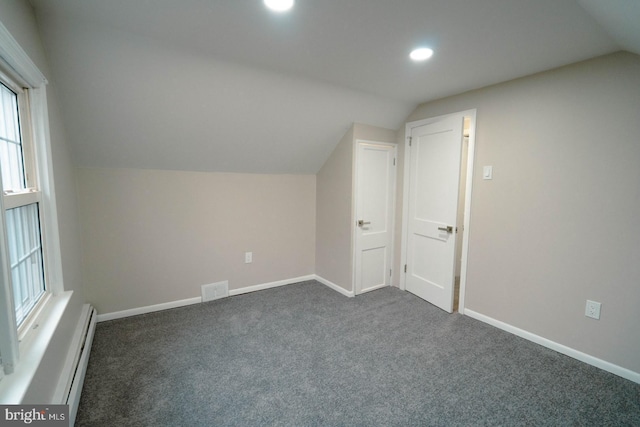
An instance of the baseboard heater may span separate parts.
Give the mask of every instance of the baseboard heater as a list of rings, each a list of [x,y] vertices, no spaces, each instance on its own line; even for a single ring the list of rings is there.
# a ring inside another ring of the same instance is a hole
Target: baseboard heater
[[[96,326],[97,314],[96,310],[88,303],[83,306],[79,322],[73,340],[71,348],[74,351],[70,353],[64,370],[65,374],[63,378],[67,378],[66,383],[61,387],[58,402],[69,405],[69,425],[73,427],[78,408],[83,384],[88,364],[91,347]]]

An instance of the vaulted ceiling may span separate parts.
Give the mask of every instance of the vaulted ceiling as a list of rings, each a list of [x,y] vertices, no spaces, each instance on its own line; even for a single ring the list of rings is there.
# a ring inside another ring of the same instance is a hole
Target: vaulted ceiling
[[[400,128],[407,116],[419,103],[535,73],[622,49],[640,53],[639,33],[634,23],[640,15],[637,0],[612,0],[605,2],[590,0],[298,0],[292,12],[277,15],[264,8],[260,0],[32,0],[48,55],[75,161],[82,167],[119,167],[263,173],[316,173],[353,121],[394,129]],[[407,56],[412,48],[425,45],[435,49],[435,55],[424,63],[412,63]]]

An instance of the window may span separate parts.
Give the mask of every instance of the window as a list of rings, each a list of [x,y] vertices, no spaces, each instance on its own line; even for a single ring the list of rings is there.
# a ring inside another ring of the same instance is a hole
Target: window
[[[3,190],[6,192],[19,191],[26,189],[22,139],[21,135],[18,105],[18,96],[3,83],[0,87],[0,139],[1,143],[0,152],[0,164],[2,172],[2,176]]]
[[[29,162],[25,162],[25,143],[30,145],[30,141],[25,141],[23,135],[31,133],[22,131],[21,127],[29,123],[28,117],[29,111],[25,108],[21,109],[19,103],[24,102],[24,90],[20,95],[7,87],[8,80],[5,76],[0,87],[0,169],[2,173],[2,180],[5,214],[6,232],[10,262],[11,287],[17,326],[20,327],[35,307],[45,292],[44,272],[38,202],[39,196],[38,188],[33,179],[28,180],[27,176],[36,176],[33,172],[27,173]]]
[[[69,298],[55,298],[64,294],[55,192],[50,148],[46,90],[47,80],[4,26],[0,22],[0,186],[2,190],[0,194],[0,365],[6,374],[13,373],[22,355],[41,353],[40,347],[36,347],[28,337],[42,335],[37,332],[46,329],[48,319],[52,319],[50,310],[41,310],[45,307],[59,307]],[[44,327],[35,328],[36,324]],[[7,384],[6,378],[2,383]]]
[[[7,232],[9,243],[9,252],[11,263],[12,288],[14,297],[14,305],[17,326],[20,326],[37,304],[45,292],[44,274],[38,205],[34,203],[17,208],[11,209],[6,212]]]

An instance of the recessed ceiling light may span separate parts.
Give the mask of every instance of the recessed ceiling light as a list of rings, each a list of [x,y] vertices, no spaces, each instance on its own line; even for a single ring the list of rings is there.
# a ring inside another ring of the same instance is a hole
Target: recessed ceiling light
[[[264,0],[264,4],[270,9],[277,12],[283,12],[288,10],[292,8],[294,4],[295,0]]]
[[[433,54],[434,53],[432,49],[426,48],[420,48],[413,50],[410,54],[410,58],[415,61],[423,61],[430,58]]]

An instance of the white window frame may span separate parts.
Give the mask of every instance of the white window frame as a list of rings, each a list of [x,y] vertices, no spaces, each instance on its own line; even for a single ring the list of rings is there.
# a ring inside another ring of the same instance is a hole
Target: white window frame
[[[18,113],[20,124],[22,156],[26,188],[22,191],[2,195],[3,203],[3,212],[4,216],[8,210],[38,203],[38,210],[39,218],[42,207],[42,198],[39,184],[37,164],[35,160],[35,149],[29,100],[29,89],[21,87],[12,79],[0,70],[0,79],[4,85],[16,94],[18,103]],[[37,231],[41,234],[43,273],[44,273],[45,291],[36,304],[29,312],[17,329],[18,333],[18,341],[22,340],[47,302],[50,294],[47,282],[48,261],[45,256],[44,243],[46,236],[42,227]],[[10,291],[15,292],[15,283]]]
[[[32,184],[36,180],[39,189],[37,193],[26,192],[6,198],[0,197],[0,262],[0,345],[0,355],[5,374],[11,374],[20,358],[21,344],[29,334],[37,323],[37,318],[52,297],[64,292],[55,192],[53,175],[46,90],[47,80],[2,23],[0,23],[0,66],[10,80],[18,85],[28,89],[26,93],[29,111],[30,125],[23,127],[33,142],[31,151],[26,146],[25,163],[29,162],[37,176],[28,177]],[[22,324],[19,331],[16,326],[15,313],[13,305],[12,291],[9,280],[11,273],[7,245],[5,211],[18,197],[23,201],[33,199],[39,203],[43,259],[45,273],[46,293],[27,319]]]

